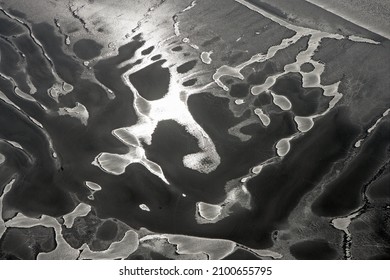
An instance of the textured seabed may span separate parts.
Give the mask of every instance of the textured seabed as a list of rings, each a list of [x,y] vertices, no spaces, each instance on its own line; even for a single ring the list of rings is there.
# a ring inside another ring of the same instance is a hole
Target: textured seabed
[[[390,259],[390,41],[386,38],[304,0],[285,1],[195,0],[105,1],[101,0],[49,1],[0,1],[0,259]]]

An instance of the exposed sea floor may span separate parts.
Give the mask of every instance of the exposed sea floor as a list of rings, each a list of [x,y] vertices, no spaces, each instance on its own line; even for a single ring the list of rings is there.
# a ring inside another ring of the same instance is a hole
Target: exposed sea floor
[[[60,3],[43,0],[31,2],[17,0],[1,2],[0,10],[0,259],[390,259],[390,79],[390,40],[374,28],[359,25],[328,10],[301,0],[301,10],[287,1],[202,0],[188,1],[171,0],[129,1],[77,1]]]

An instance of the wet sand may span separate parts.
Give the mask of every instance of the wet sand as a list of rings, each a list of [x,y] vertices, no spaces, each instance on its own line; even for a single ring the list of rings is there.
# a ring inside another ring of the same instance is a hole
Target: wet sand
[[[316,214],[324,216],[341,216],[346,215],[359,207],[363,203],[364,197],[362,194],[371,181],[376,179],[377,173],[381,166],[385,165],[386,159],[385,154],[389,147],[389,139],[390,129],[389,122],[383,122],[378,128],[375,133],[362,147],[360,153],[342,174],[338,178],[328,185],[326,190],[313,204],[313,210]]]
[[[365,258],[385,256],[378,246],[367,254],[357,250],[364,232],[369,233],[374,245],[382,243],[383,204],[387,203],[388,157],[388,94],[389,83],[382,75],[387,72],[388,43],[385,39],[304,1],[299,12],[293,6],[297,1],[235,1],[217,0],[212,2],[171,3],[167,1],[151,6],[142,19],[138,18],[122,37],[109,41],[124,30],[109,33],[108,17],[97,22],[89,20],[98,3],[79,8],[77,1],[68,8],[71,25],[63,18],[40,21],[29,13],[24,15],[12,9],[1,10],[0,65],[0,189],[7,188],[0,197],[2,204],[0,258],[77,259],[137,258],[220,259],[268,259],[291,258],[302,259]],[[24,246],[14,250],[14,243],[24,243],[43,247],[37,250]],[[365,219],[377,227],[375,231],[359,225]],[[25,236],[49,235],[47,243]],[[298,221],[290,221],[292,213],[300,217]]]
[[[390,5],[388,1],[384,0],[358,0],[338,1],[330,0],[332,1],[324,0],[305,0],[317,5],[356,24],[390,39],[390,26],[388,18],[390,17]]]

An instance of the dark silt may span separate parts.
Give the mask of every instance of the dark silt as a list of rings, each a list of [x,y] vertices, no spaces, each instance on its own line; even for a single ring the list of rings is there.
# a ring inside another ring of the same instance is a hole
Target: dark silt
[[[293,244],[290,248],[290,252],[296,259],[301,260],[331,260],[335,259],[339,257],[336,250],[325,240],[306,240]]]
[[[162,66],[166,60],[161,60],[151,64],[140,70],[130,75],[129,79],[137,90],[141,96],[148,100],[154,100],[161,99],[164,95],[168,93],[169,84],[170,78],[170,74],[168,69]]]
[[[84,60],[90,60],[99,56],[103,47],[102,45],[101,45],[95,41],[90,39],[81,39],[76,42],[75,42],[73,46],[73,50],[78,57]]]
[[[341,216],[346,215],[359,207],[363,202],[362,192],[367,185],[376,179],[376,174],[382,165],[386,165],[386,153],[389,149],[390,122],[383,122],[376,130],[373,136],[364,143],[361,151],[357,157],[350,163],[345,168],[340,176],[326,186],[323,194],[319,196],[312,206],[313,211],[318,215],[325,216]],[[384,176],[385,183],[387,178]]]
[[[218,255],[227,260],[296,259],[389,259],[390,144],[389,99],[389,42],[370,33],[302,0],[296,10],[301,17],[291,14],[291,1],[193,1],[189,3],[169,1],[116,1],[112,6],[89,0],[62,5],[59,1],[37,0],[32,4],[4,0],[0,9],[0,200],[0,259],[82,258],[101,258],[147,260],[211,258]],[[315,17],[302,8],[312,8],[320,22],[309,22]]]
[[[192,60],[190,61],[189,61],[177,67],[177,72],[181,74],[187,73],[188,72],[192,69],[194,68],[197,63],[197,60]]]

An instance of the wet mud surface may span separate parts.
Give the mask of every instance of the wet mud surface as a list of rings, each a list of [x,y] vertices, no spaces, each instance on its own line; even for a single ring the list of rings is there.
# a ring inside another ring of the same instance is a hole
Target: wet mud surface
[[[44,15],[36,12],[48,1],[41,0],[34,4],[18,1],[3,1],[0,13],[0,259],[390,259],[390,134],[389,57],[390,43],[387,39],[339,19],[346,28],[338,30],[330,23],[335,19],[324,12],[320,20],[330,24],[319,27],[290,20],[289,10],[256,1],[151,1],[129,9],[127,1],[119,1],[112,7],[102,2],[77,1],[52,5]],[[96,11],[103,9],[107,17],[98,17]],[[119,13],[127,7],[126,20]]]

